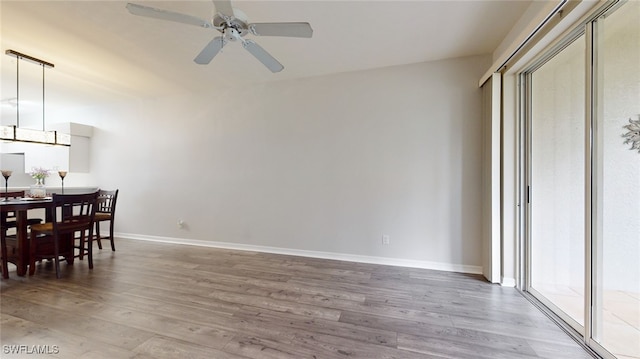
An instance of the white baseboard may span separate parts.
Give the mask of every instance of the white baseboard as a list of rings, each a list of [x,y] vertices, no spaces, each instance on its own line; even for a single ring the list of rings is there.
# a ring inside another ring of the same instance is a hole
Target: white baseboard
[[[128,233],[114,233],[116,237],[157,242],[199,246],[217,248],[249,251],[269,253],[327,259],[347,261],[373,264],[399,266],[404,267],[427,269],[475,274],[482,274],[482,267],[478,266],[464,265],[416,260],[382,257],[368,256],[340,253],[313,251],[285,248],[242,244],[236,243],[209,241],[168,237],[143,235]]]

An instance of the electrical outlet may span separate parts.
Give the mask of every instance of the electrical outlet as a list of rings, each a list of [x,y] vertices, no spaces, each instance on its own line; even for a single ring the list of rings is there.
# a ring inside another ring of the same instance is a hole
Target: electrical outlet
[[[382,244],[385,245],[389,245],[390,243],[390,236],[388,235],[382,235]]]

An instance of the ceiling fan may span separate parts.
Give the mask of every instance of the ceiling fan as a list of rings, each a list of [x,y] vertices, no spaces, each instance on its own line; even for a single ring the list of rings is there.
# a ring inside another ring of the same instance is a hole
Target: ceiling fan
[[[215,7],[215,14],[210,21],[189,15],[136,4],[130,2],[125,6],[131,14],[141,16],[187,24],[207,28],[217,29],[222,35],[212,39],[194,59],[197,64],[209,64],[229,41],[240,41],[243,47],[271,71],[275,73],[284,69],[283,65],[255,42],[244,38],[248,33],[258,36],[276,36],[289,37],[312,38],[313,31],[309,23],[305,22],[265,23],[249,23],[245,14],[241,11],[232,7],[230,0],[213,0]]]

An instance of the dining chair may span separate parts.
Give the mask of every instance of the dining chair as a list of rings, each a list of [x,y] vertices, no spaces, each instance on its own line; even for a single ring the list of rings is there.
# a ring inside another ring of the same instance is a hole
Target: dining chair
[[[99,249],[102,249],[101,239],[109,239],[111,245],[112,251],[115,251],[114,238],[114,225],[116,204],[119,191],[118,189],[112,191],[104,190],[99,190],[98,200],[95,218],[95,238],[97,241]],[[105,237],[101,236],[100,227],[100,222],[109,221],[109,236]]]
[[[7,231],[8,229],[7,220],[10,214],[6,212],[0,212],[0,256],[2,275],[5,279],[9,278],[8,274],[9,250],[7,246]],[[1,194],[3,198],[8,198],[13,197],[14,192],[6,192]],[[15,248],[11,248],[11,253],[15,252]]]
[[[81,239],[87,238],[88,244],[87,253],[89,269],[93,269],[92,244],[94,221],[97,204],[98,191],[87,194],[53,194],[49,217],[51,221],[31,226],[30,241],[29,247],[30,253],[29,275],[33,275],[35,271],[35,263],[44,259],[54,259],[56,277],[60,279],[60,257],[64,257],[68,264],[72,266],[75,252],[74,241],[75,236],[78,232]]]
[[[2,274],[3,278],[8,278],[8,261],[17,265],[18,259],[17,249],[18,249],[16,237],[8,235],[8,230],[17,227],[17,223],[15,213],[11,212],[4,212],[0,214],[0,255]],[[24,197],[24,191],[10,191],[8,192],[0,192],[0,198],[13,199]],[[43,221],[39,218],[31,218],[26,221],[28,225],[38,224]]]
[[[11,191],[7,192],[0,192],[0,198],[16,199],[24,197],[24,191]],[[7,222],[7,229],[14,228],[17,226],[15,215],[14,213],[8,213],[6,218]],[[38,224],[42,222],[42,218],[29,218],[27,221],[27,225]]]

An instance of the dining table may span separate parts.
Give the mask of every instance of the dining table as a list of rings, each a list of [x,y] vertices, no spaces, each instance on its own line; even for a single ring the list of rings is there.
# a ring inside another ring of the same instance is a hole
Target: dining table
[[[0,199],[0,213],[9,212],[15,213],[16,221],[16,241],[17,253],[16,263],[18,276],[23,276],[26,274],[29,261],[29,253],[28,226],[27,220],[29,210],[38,209],[47,209],[53,206],[52,197],[37,198],[25,197],[24,198],[6,199]]]

